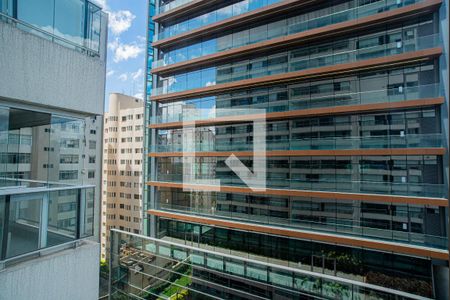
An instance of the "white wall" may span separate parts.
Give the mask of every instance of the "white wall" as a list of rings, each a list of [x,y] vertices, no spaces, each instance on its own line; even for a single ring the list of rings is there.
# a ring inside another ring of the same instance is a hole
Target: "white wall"
[[[104,100],[105,72],[106,63],[104,54],[100,57],[91,57],[72,49],[67,48],[45,39],[28,33],[4,22],[0,22],[0,97],[6,98],[10,100],[25,101],[35,104],[66,109],[93,114],[102,115],[104,110],[103,104]],[[101,49],[104,50],[105,41],[103,40]],[[106,39],[106,32],[102,35]]]
[[[98,299],[99,287],[99,267],[100,247],[98,243],[90,242],[84,242],[81,246],[74,249],[69,249],[47,256],[27,261],[0,271],[0,300],[47,300],[51,299],[78,300],[90,300]]]

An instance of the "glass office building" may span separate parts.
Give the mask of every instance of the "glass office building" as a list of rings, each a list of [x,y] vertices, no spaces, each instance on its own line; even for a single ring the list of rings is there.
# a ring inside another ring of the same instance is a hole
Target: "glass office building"
[[[448,0],[386,0],[280,1],[262,0],[218,1],[160,0],[150,1],[147,80],[147,156],[144,213],[148,215],[144,225],[148,238],[114,232],[112,244],[113,294],[152,299],[176,294],[183,299],[380,299],[447,299],[448,295],[448,26]],[[255,163],[253,155],[255,137],[254,108],[266,113],[266,189],[254,191],[226,163],[232,153],[251,171]],[[217,180],[221,187],[185,181],[184,125],[195,124],[191,178]]]

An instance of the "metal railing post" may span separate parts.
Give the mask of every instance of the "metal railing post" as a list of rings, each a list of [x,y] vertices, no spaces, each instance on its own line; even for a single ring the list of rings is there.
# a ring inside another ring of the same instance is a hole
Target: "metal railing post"
[[[45,192],[43,195],[42,199],[40,215],[39,238],[39,248],[41,249],[46,247],[47,245],[48,233],[48,222],[49,200],[49,193],[51,192]]]

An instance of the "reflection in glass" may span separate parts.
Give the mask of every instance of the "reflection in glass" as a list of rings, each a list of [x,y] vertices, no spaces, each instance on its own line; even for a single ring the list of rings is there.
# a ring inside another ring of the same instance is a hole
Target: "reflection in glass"
[[[40,238],[40,233],[39,231],[41,219],[41,207],[44,195],[43,193],[34,193],[36,194],[13,195],[11,198],[10,209],[7,211],[9,219],[8,226],[7,249],[6,256],[7,258],[33,251],[39,249]]]
[[[17,24],[19,28],[68,47],[73,48],[85,47],[97,54],[99,53],[101,26],[105,23],[106,19],[100,7],[86,0],[18,0],[14,1],[10,0],[0,0],[0,11],[27,24]]]
[[[81,45],[84,43],[85,9],[85,0],[56,0],[55,3],[54,32],[54,34],[62,37],[68,40]]]
[[[48,246],[51,246],[59,244],[75,239],[77,232],[77,222],[78,196],[80,191],[76,189],[66,190],[50,192],[49,194],[48,221]]]

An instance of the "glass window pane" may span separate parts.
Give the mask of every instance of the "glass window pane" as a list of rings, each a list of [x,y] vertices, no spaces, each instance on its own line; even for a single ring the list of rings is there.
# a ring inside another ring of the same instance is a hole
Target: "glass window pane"
[[[40,193],[34,193],[36,194],[15,195],[11,196],[11,199],[9,213],[7,247],[6,257],[8,258],[33,251],[39,249],[39,228],[41,220],[41,216],[40,216],[42,201],[44,194]]]
[[[5,216],[6,212],[5,211],[5,196],[0,196],[0,258],[1,256],[3,247],[2,246],[3,239],[3,235]]]
[[[83,168],[84,138],[84,125],[85,121],[81,119],[76,119],[56,116],[52,116],[51,124],[50,145],[54,148],[54,152],[49,157],[49,163],[51,168],[49,168],[48,176],[50,181],[63,181],[66,183],[77,184],[82,183],[82,178],[81,171]],[[69,162],[64,159],[70,155],[73,159]]]
[[[84,41],[84,18],[85,14],[84,1],[78,0],[59,0],[55,2],[55,19],[54,28],[55,26],[54,34],[62,37],[75,43],[82,45]]]
[[[78,189],[73,189],[71,190],[67,190],[51,192],[49,196],[48,219],[47,246],[51,246],[67,242],[76,238],[77,224]]]
[[[84,229],[81,233],[81,237],[88,237],[93,235],[94,233],[94,203],[95,197],[94,188],[90,188],[88,189],[82,190],[80,191],[82,196],[84,195],[84,221],[82,225],[83,225]]]
[[[20,0],[17,4],[17,15],[18,19],[24,21],[47,31],[53,33],[54,15],[54,0],[42,0],[38,1],[34,0]]]

